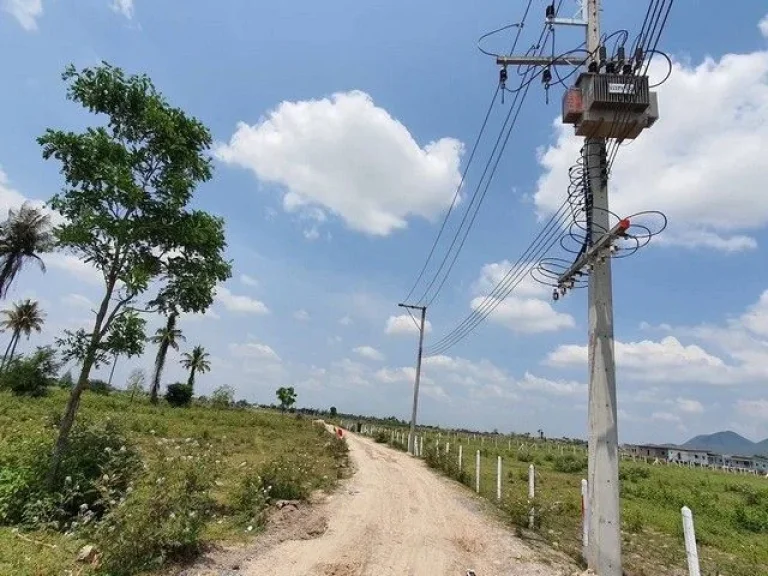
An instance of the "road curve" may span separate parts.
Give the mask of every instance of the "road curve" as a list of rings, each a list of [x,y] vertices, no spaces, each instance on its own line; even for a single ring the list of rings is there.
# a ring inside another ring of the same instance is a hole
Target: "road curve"
[[[497,521],[482,512],[480,505],[466,490],[431,471],[420,461],[367,439],[350,434],[347,438],[355,474],[326,504],[327,530],[316,539],[286,541],[249,560],[241,568],[241,572],[249,576],[276,574],[283,576],[465,576],[470,568],[479,576],[560,576],[571,573],[565,568],[536,562],[534,553]]]

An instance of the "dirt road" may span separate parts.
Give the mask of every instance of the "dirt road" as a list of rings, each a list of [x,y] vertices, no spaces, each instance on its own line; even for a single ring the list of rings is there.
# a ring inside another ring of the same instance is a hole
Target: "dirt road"
[[[559,576],[572,573],[567,568],[537,563],[533,552],[501,525],[481,511],[482,506],[464,490],[426,468],[422,462],[363,438],[349,435],[348,441],[355,474],[321,509],[328,521],[323,534],[313,539],[286,541],[245,562],[237,573],[252,576],[274,575],[287,576],[464,576],[470,568],[479,576]]]

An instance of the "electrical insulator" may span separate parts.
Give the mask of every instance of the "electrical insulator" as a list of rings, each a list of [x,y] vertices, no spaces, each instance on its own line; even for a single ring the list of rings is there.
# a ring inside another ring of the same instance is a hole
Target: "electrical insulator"
[[[503,67],[500,71],[500,80],[499,80],[502,87],[503,89],[505,86],[505,84],[508,78],[507,68]]]
[[[548,86],[552,79],[552,74],[549,68],[545,68],[542,75],[542,83]]]
[[[623,64],[625,60],[625,51],[624,46],[620,46],[617,51],[617,58],[619,66],[623,65]]]
[[[565,286],[561,286],[560,289],[560,294],[561,296],[565,296],[567,290]]]
[[[614,74],[616,70],[616,66],[614,62],[609,60],[606,64],[606,72],[609,74]]]
[[[552,297],[554,301],[558,301],[559,299],[559,294],[556,288],[553,291]]]
[[[622,68],[622,73],[625,75],[630,75],[633,73],[633,69],[632,64],[628,63],[625,63]]]
[[[605,46],[604,45],[599,47],[599,53],[600,67],[604,66],[607,59],[607,51]]]
[[[588,71],[591,73],[597,73],[598,71],[598,63],[595,61],[591,61],[588,66]]]
[[[554,4],[551,4],[546,7],[545,16],[546,14],[546,19],[550,20],[555,18],[555,8]]]
[[[635,64],[635,70],[639,69],[642,65],[644,57],[644,54],[642,48],[638,47],[635,52],[634,58]]]

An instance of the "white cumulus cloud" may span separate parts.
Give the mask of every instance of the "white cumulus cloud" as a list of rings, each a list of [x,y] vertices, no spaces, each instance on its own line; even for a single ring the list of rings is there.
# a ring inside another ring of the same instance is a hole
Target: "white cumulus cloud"
[[[387,320],[385,328],[385,333],[389,335],[412,334],[419,334],[419,329],[417,323],[420,322],[406,313],[405,315],[391,316]],[[425,321],[424,329],[425,333],[430,333],[432,330],[432,326],[429,320]]]
[[[262,302],[249,296],[233,294],[230,290],[223,286],[219,286],[216,290],[215,300],[222,304],[228,310],[232,312],[261,314],[265,314],[269,312],[267,306]]]
[[[259,285],[258,280],[251,276],[246,274],[241,274],[240,277],[240,281],[245,285],[255,287]]]
[[[21,26],[28,31],[32,31],[37,29],[37,19],[42,16],[43,10],[42,0],[2,0],[2,9],[15,17]]]
[[[133,0],[113,0],[111,7],[116,12],[122,15],[128,19],[132,19],[134,12],[134,5]]]
[[[303,309],[298,309],[300,310],[296,310],[293,314],[294,319],[304,322],[309,321],[311,317],[308,311],[307,311]]]
[[[365,358],[377,361],[381,361],[384,359],[384,355],[381,352],[374,348],[366,345],[367,346],[360,346],[353,349],[353,352]]]
[[[351,91],[316,100],[292,102],[284,101],[253,125],[240,122],[228,143],[216,145],[215,152],[218,160],[252,170],[261,182],[278,184],[284,190],[283,206],[286,211],[313,210],[317,221],[318,210],[336,215],[351,229],[373,235],[385,235],[406,227],[408,217],[417,216],[432,219],[449,205],[460,179],[459,168],[463,145],[453,138],[443,138],[421,147],[403,124],[375,104],[367,93]]]
[[[651,129],[647,130],[625,151],[620,151],[613,167],[610,186],[612,211],[624,216],[647,210],[662,210],[669,218],[669,227],[657,241],[691,247],[698,246],[730,252],[756,248],[757,242],[747,234],[768,224],[768,196],[764,192],[764,183],[768,178],[768,163],[764,162],[765,144],[768,140],[768,50],[742,54],[727,54],[716,60],[708,58],[696,65],[675,61],[670,79],[658,88],[660,119]],[[541,153],[539,161],[544,170],[535,192],[535,202],[541,216],[555,211],[564,200],[568,183],[568,169],[577,158],[583,139],[574,135],[571,127],[557,124],[556,142]],[[654,59],[653,74],[657,77],[666,71],[666,65]]]
[[[249,342],[242,344],[230,344],[229,348],[232,355],[239,358],[245,358],[259,360],[266,360],[274,362],[281,362],[281,358],[279,356],[269,345],[253,342]]]
[[[510,282],[514,287],[511,293],[503,300],[487,297],[504,278],[514,265],[510,262],[504,259],[503,261],[484,265],[479,278],[473,285],[473,292],[480,294],[471,300],[470,305],[472,309],[480,312],[492,310],[488,317],[490,321],[500,324],[516,332],[531,333],[554,331],[575,326],[575,321],[571,315],[555,311],[550,301],[543,299],[549,296],[550,290],[527,274],[519,281]]]

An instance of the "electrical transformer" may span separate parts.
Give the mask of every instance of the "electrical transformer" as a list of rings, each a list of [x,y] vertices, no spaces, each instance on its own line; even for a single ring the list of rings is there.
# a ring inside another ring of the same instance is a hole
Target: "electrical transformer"
[[[625,139],[634,139],[646,128],[652,126],[658,118],[658,107],[657,94],[649,89],[648,76],[642,76],[606,73],[582,73],[576,82],[575,86],[568,89],[564,95],[562,115],[564,123],[574,124],[577,136]]]

